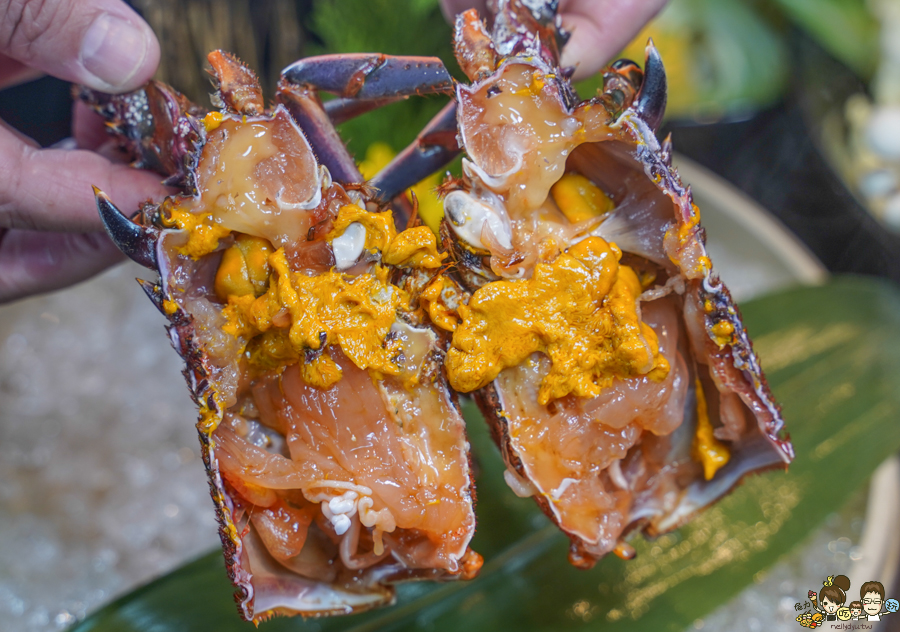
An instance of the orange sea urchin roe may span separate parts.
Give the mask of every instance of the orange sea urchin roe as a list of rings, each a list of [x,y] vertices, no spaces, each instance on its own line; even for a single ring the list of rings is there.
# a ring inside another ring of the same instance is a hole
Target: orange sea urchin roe
[[[668,374],[669,364],[660,354],[656,334],[638,318],[636,300],[641,292],[640,282],[631,268],[618,263],[622,252],[599,237],[591,237],[574,246],[551,263],[538,264],[531,279],[489,283],[474,293],[467,306],[459,305],[460,320],[445,362],[450,382],[457,391],[468,392],[485,386],[505,368],[519,364],[535,352],[543,352],[551,359],[551,368],[542,381],[538,397],[541,405],[570,393],[582,397],[595,397],[616,378],[626,378],[644,375],[660,380]]]
[[[306,350],[319,350],[325,345],[338,343],[345,355],[362,370],[368,368],[383,374],[398,375],[401,371],[393,360],[399,350],[396,345],[386,341],[387,335],[396,318],[396,310],[401,301],[401,291],[387,281],[388,269],[376,268],[374,272],[351,277],[332,271],[314,276],[290,272],[283,248],[268,257],[274,273],[266,293],[257,298],[252,294],[229,297],[224,313],[228,322],[224,331],[248,340],[273,328],[288,328],[286,341],[295,354],[284,354],[290,360],[300,359]],[[326,388],[339,379],[340,374],[323,350],[312,366],[300,367],[309,384]]]
[[[714,477],[715,473],[730,460],[730,451],[726,445],[716,439],[713,433],[713,427],[709,417],[705,395],[700,381],[697,377],[695,381],[695,389],[697,400],[697,414],[698,420],[694,439],[692,445],[692,455],[694,459],[702,464],[704,471],[704,478],[709,481]]]
[[[395,266],[433,268],[439,267],[448,255],[444,253],[438,253],[435,234],[426,226],[410,228],[398,234],[390,210],[380,213],[372,213],[358,206],[350,204],[341,207],[332,229],[327,238],[330,242],[341,236],[351,224],[358,223],[365,228],[365,249],[371,251],[381,251],[383,263]]]

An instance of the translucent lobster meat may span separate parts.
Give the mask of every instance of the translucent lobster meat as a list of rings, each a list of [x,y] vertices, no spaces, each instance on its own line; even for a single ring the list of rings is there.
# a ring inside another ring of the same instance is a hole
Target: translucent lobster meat
[[[506,207],[511,217],[518,217],[535,209],[543,203],[552,186],[563,174],[567,157],[574,147],[584,142],[611,139],[615,133],[607,125],[608,119],[602,108],[591,105],[569,112],[564,108],[556,84],[557,76],[542,65],[507,62],[488,78],[472,86],[460,86],[458,94],[460,133],[467,153],[473,162],[482,182],[491,189],[506,196]]]
[[[270,489],[299,489],[311,497],[332,481],[351,481],[368,489],[373,505],[366,511],[377,512],[387,509],[381,531],[416,529],[432,543],[430,552],[423,546],[407,559],[412,567],[423,568],[435,567],[455,571],[468,542],[467,534],[473,526],[464,466],[466,455],[457,440],[463,429],[450,423],[442,426],[428,421],[453,418],[452,402],[431,385],[421,385],[408,394],[402,386],[383,381],[379,384],[337,352],[334,357],[343,370],[342,387],[323,390],[305,384],[296,365],[289,367],[279,376],[268,376],[255,382],[251,389],[262,423],[284,435],[290,458],[263,454],[235,436],[220,444],[220,461],[227,478],[233,474],[246,483]],[[396,415],[387,412],[398,403]]]
[[[219,223],[230,230],[266,238],[277,247],[282,247],[305,238],[311,216],[308,212],[319,205],[321,192],[320,174],[314,156],[304,136],[283,107],[278,107],[271,119],[243,122],[226,119],[209,131],[198,170],[199,194],[196,209],[211,209]]]
[[[495,383],[507,421],[509,449],[518,457],[524,477],[546,498],[560,526],[600,551],[611,550],[623,532],[632,498],[643,491],[644,479],[637,485],[623,474],[619,464],[647,432],[659,436],[667,436],[682,423],[691,378],[683,355],[685,348],[678,349],[679,329],[675,305],[666,298],[644,306],[643,320],[657,332],[660,342],[660,353],[668,358],[673,368],[660,384],[649,379],[618,380],[593,399],[570,396],[554,401],[549,407],[538,404],[536,387],[549,368],[545,356],[536,355],[528,362],[504,371]]]

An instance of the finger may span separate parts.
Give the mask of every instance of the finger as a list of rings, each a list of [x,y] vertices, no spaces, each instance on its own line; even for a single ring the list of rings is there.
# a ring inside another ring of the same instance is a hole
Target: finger
[[[0,54],[0,89],[4,89],[10,87],[38,78],[43,74],[40,70],[32,68],[10,57]]]
[[[151,78],[159,62],[159,46],[154,34],[144,20],[121,0],[0,0],[0,52],[23,63],[57,77],[106,92],[122,92],[135,89]]]
[[[143,200],[163,198],[169,191],[161,185],[159,175],[116,164],[93,152],[82,150],[37,149],[21,141],[5,128],[0,127],[0,173],[5,174],[0,180],[0,228],[78,232],[102,230],[91,187],[92,184],[107,192],[120,208],[136,211]]]
[[[666,0],[572,0],[560,4],[563,24],[573,35],[562,52],[561,66],[577,66],[574,78],[581,79],[594,74],[610,61],[613,56],[620,52],[661,9],[666,4]]]
[[[125,258],[104,233],[50,233],[12,229],[0,232],[0,304],[36,294],[62,288],[89,278]]]

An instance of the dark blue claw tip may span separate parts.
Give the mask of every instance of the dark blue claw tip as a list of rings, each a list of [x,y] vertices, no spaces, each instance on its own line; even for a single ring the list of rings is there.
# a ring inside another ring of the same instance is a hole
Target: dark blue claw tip
[[[654,131],[658,130],[662,122],[667,100],[667,81],[664,66],[660,56],[651,38],[646,46],[644,75],[642,84],[636,99],[637,105],[636,110],[638,114],[647,124]]]
[[[93,187],[100,217],[108,234],[118,248],[132,260],[154,271],[158,271],[158,264],[156,252],[156,245],[158,237],[158,231],[137,224],[125,216],[110,200],[108,196],[97,188]]]

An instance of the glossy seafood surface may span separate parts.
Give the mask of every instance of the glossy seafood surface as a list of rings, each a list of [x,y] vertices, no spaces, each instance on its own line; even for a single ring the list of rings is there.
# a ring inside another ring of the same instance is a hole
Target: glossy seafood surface
[[[218,50],[209,56],[223,110],[205,114],[162,83],[123,97],[81,95],[106,117],[141,166],[156,169],[183,190],[129,221],[98,191],[100,214],[121,249],[161,275],[143,288],[170,321],[169,333],[202,416],[198,425],[227,562],[242,617],[258,622],[274,614],[320,615],[355,612],[393,601],[392,583],[403,580],[472,578],[482,562],[469,548],[475,525],[468,445],[455,393],[472,393],[487,418],[507,466],[505,481],[521,497],[531,497],[571,540],[570,562],[585,569],[611,551],[629,558],[628,536],[668,532],[723,497],[749,473],[787,466],[794,453],[735,304],[708,257],[698,208],[671,163],[671,142],[655,138],[667,100],[664,66],[650,43],[643,69],[623,59],[604,70],[604,88],[593,99],[579,100],[558,60],[566,39],[553,2],[496,1],[488,24],[473,9],[457,17],[454,51],[470,82],[456,85],[458,137],[464,152],[463,175],[442,184],[444,215],[439,237],[415,220],[403,231],[372,189],[375,183],[403,181],[402,172],[366,185],[354,179],[355,163],[322,151],[340,139],[304,86],[287,80],[329,70],[307,59],[290,67],[269,110],[250,69]],[[380,55],[329,59],[347,72],[356,97],[365,78],[354,65],[366,60],[365,73],[393,68]],[[452,124],[452,105],[432,125],[444,141]],[[451,158],[456,146],[446,141],[431,158]]]
[[[477,574],[481,559],[467,547],[474,531],[473,493],[464,424],[442,369],[445,343],[415,307],[421,287],[443,263],[434,235],[426,226],[397,230],[390,210],[370,203],[364,186],[334,183],[283,103],[265,111],[255,76],[235,59],[216,51],[210,57],[224,109],[202,116],[167,87],[155,84],[141,96],[92,102],[124,130],[139,133],[120,120],[134,101],[165,93],[173,107],[166,133],[131,148],[139,159],[144,149],[160,155],[191,140],[186,162],[169,170],[185,169],[185,192],[144,208],[135,224],[118,214],[108,197],[98,192],[101,213],[121,247],[159,272],[159,282],[143,287],[170,321],[169,338],[186,363],[185,375],[201,413],[198,425],[227,564],[242,617],[258,622],[274,614],[326,615],[355,612],[393,601],[392,584],[400,580],[469,578]]]
[[[673,529],[728,492],[748,473],[787,465],[794,456],[777,405],[769,391],[737,309],[709,260],[698,209],[671,164],[671,142],[660,143],[655,136],[665,105],[665,73],[651,42],[644,70],[624,59],[604,70],[604,90],[594,98],[580,102],[558,64],[558,50],[565,37],[549,4],[502,0],[489,26],[473,10],[457,17],[455,54],[472,83],[457,87],[459,133],[464,148],[463,179],[445,184],[443,240],[457,265],[456,278],[464,291],[446,363],[451,387],[473,393],[489,421],[508,467],[507,482],[520,496],[531,496],[571,540],[570,561],[586,568],[611,550],[626,558],[632,553],[624,538],[635,529],[653,535]]]

